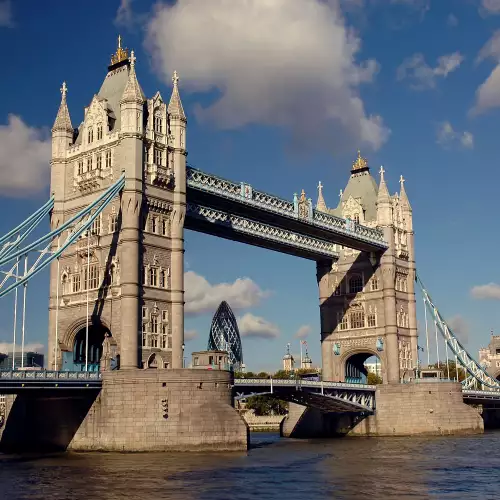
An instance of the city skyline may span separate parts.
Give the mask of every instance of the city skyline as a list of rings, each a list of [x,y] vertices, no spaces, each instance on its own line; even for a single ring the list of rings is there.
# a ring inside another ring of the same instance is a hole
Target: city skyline
[[[463,263],[485,246],[494,249],[500,238],[488,228],[495,227],[496,162],[495,120],[500,102],[500,87],[495,80],[499,19],[480,2],[460,2],[451,9],[433,2],[394,2],[383,11],[371,1],[360,11],[358,2],[341,2],[342,11],[319,0],[292,0],[303,7],[301,24],[292,30],[295,13],[253,1],[256,14],[263,14],[290,37],[263,41],[243,58],[249,73],[237,74],[240,62],[214,42],[206,48],[199,43],[206,34],[200,31],[194,47],[182,36],[182,28],[203,18],[204,11],[194,12],[195,1],[181,0],[152,10],[146,2],[110,2],[99,6],[102,16],[91,18],[92,2],[74,7],[83,24],[93,21],[92,31],[68,22],[70,14],[56,5],[32,7],[28,18],[23,1],[0,3],[0,41],[13,48],[5,56],[11,71],[0,85],[9,98],[0,103],[0,146],[6,153],[0,161],[0,208],[7,214],[0,223],[3,234],[48,198],[49,130],[56,116],[62,82],[67,81],[69,110],[75,127],[83,118],[83,110],[99,87],[120,32],[125,46],[136,51],[138,79],[148,96],[159,90],[167,98],[172,70],[179,70],[181,95],[188,118],[188,162],[196,167],[290,199],[303,188],[315,204],[320,180],[328,207],[337,207],[339,190],[345,188],[358,147],[366,158],[377,182],[379,166],[383,163],[391,194],[397,189],[399,176],[403,174],[414,217],[417,270],[441,310],[474,356],[500,320],[494,301],[500,299],[500,278],[485,258],[465,270]],[[186,231],[186,344],[188,353],[205,347],[211,318],[221,300],[227,300],[237,315],[248,371],[273,370],[290,341],[299,348],[299,340],[307,338],[312,359],[317,363],[320,358],[318,295],[314,264],[300,259]],[[46,345],[48,274],[41,274],[28,292],[27,342]],[[0,343],[10,343],[12,298],[5,298],[0,305],[0,313],[7,318],[0,330]],[[239,27],[247,14],[242,6],[232,5],[224,28]],[[247,47],[249,33],[233,31],[233,47]],[[309,51],[321,50],[319,67],[304,64]],[[292,35],[299,36],[316,26],[309,44],[297,43]],[[439,44],[431,44],[425,30],[443,35]],[[59,32],[42,36],[41,26],[58,27]],[[71,36],[79,39],[79,49],[63,41]],[[273,69],[262,63],[262,50],[266,52]],[[200,67],[199,59],[211,55],[208,67]],[[217,33],[216,15],[207,24]],[[330,116],[324,114],[325,103],[331,102]],[[223,0],[214,2],[212,8],[223,8]],[[344,120],[332,109],[339,105]],[[290,75],[285,86],[282,74]],[[420,299],[419,320],[423,319]],[[38,56],[32,57],[36,43]]]

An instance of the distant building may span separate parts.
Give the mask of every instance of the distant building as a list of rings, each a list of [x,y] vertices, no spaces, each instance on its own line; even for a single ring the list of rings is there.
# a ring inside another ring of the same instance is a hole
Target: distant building
[[[382,367],[380,362],[376,363],[364,363],[365,369],[366,367],[367,372],[372,373],[380,377],[382,377]]]
[[[287,344],[287,351],[283,358],[283,370],[289,372],[294,371],[294,364],[295,362],[293,357],[290,353],[290,344]]]
[[[493,335],[493,332],[492,332],[489,344],[487,348],[479,348],[479,363],[485,368],[489,375],[497,379],[500,379],[500,335]]]
[[[243,363],[243,357],[242,344],[236,319],[232,311],[227,302],[223,301],[219,306],[213,318],[209,334],[208,347],[207,351],[223,351],[229,353],[229,361],[233,368],[238,371]]]
[[[28,369],[40,369],[44,367],[44,355],[40,353],[32,352],[24,352],[23,356],[20,352],[16,352],[14,358],[14,368],[19,369],[22,367]],[[0,354],[0,369],[5,370],[12,369],[13,362],[13,354],[11,353],[6,354]]]
[[[307,348],[306,348],[304,357],[302,358],[301,363],[301,368],[304,369],[311,369],[312,367],[312,361],[308,354],[308,352]]]

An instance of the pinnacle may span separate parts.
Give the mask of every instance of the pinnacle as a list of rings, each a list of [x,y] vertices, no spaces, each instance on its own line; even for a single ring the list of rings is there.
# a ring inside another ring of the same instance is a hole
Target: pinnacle
[[[51,132],[60,131],[69,132],[73,133],[73,129],[70,116],[69,111],[66,100],[67,89],[65,81],[63,84],[61,90],[62,97],[58,112]]]
[[[173,116],[181,119],[186,120],[186,115],[185,115],[180,96],[178,86],[179,77],[178,76],[177,71],[174,71],[173,78],[172,76],[173,88],[172,93],[168,107],[168,113]]]
[[[137,78],[135,70],[135,63],[136,59],[133,50],[130,57],[130,64],[129,77],[120,102],[121,104],[130,102],[134,103],[143,104],[144,102],[144,98],[143,93],[139,84]]]
[[[322,182],[319,182],[318,187],[318,197],[316,207],[317,210],[323,212],[327,212],[327,206],[324,200],[323,193],[322,194],[323,187],[321,183]]]

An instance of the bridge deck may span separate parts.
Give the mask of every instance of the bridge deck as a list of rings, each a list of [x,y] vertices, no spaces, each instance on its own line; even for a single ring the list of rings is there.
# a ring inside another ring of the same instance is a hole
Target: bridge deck
[[[7,371],[0,371],[0,394],[14,394],[35,389],[43,390],[48,389],[56,390],[59,389],[70,390],[76,389],[85,390],[92,389],[96,390],[101,388],[102,385],[101,374],[97,372],[80,372],[58,371],[39,371],[9,370]]]
[[[288,201],[261,191],[254,190],[250,185],[243,183],[237,183],[188,167],[187,172],[187,202],[228,213],[235,216],[246,217],[255,221],[295,232],[310,237],[345,246],[362,251],[384,251],[388,246],[384,239],[381,231],[375,228],[370,228],[314,209],[309,205],[307,218],[299,216],[297,198],[292,201]]]

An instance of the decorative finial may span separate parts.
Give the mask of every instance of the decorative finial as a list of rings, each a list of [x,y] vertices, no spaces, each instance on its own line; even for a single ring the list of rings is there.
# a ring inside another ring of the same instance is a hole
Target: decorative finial
[[[403,185],[405,181],[404,177],[401,175],[400,178],[400,183],[403,188]]]
[[[322,181],[319,181],[318,188],[319,193],[322,193],[322,190],[323,186],[321,182]]]
[[[302,189],[300,199],[301,202],[305,202],[306,200],[306,196],[305,191],[306,190]]]
[[[352,165],[352,170],[358,170],[367,168],[368,166],[367,160],[361,156],[360,150],[358,149],[356,162],[355,160]]]
[[[65,81],[64,81],[60,90],[62,95],[62,98],[65,99],[67,94],[67,86]]]
[[[122,39],[120,34],[118,37],[118,46],[116,52],[116,53],[111,56],[111,65],[113,65],[123,61],[127,59],[128,57],[128,49],[123,49],[122,46]]]
[[[342,198],[343,194],[343,190],[341,189],[340,188],[339,197],[340,198]]]
[[[134,67],[135,65],[136,58],[133,50],[132,49],[131,54],[129,59],[130,61],[131,67]]]
[[[289,343],[288,342],[286,346],[287,348],[287,355],[290,355],[290,348],[291,344]]]
[[[385,181],[384,176],[385,171],[382,165],[380,168],[379,174],[380,172],[381,182],[384,181]]]
[[[172,77],[172,81],[175,88],[176,86],[177,88],[179,79],[178,74],[176,70],[175,69]]]

